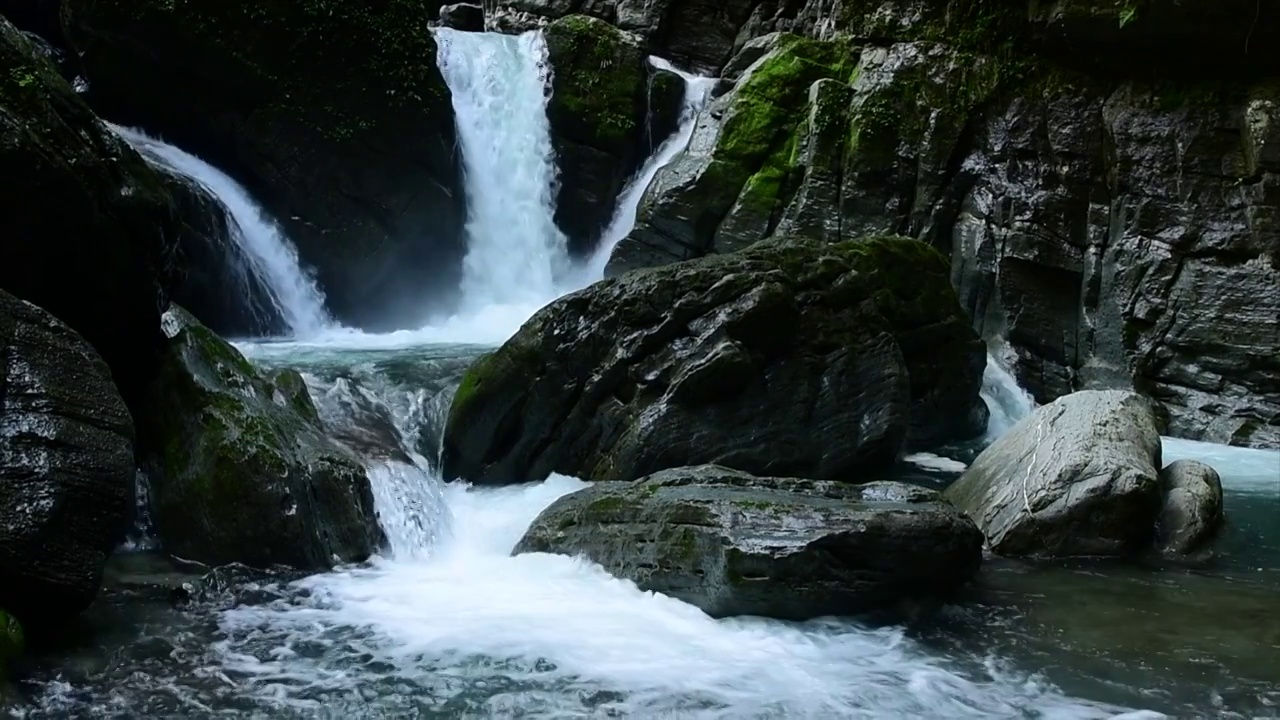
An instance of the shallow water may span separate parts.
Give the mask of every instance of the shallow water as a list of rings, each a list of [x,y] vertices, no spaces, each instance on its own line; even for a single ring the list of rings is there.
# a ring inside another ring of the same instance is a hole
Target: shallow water
[[[153,555],[118,555],[104,594],[70,644],[33,659],[14,717],[415,717],[960,718],[970,717],[1103,718],[1149,709],[1181,716],[1270,717],[1280,699],[1280,633],[1273,609],[1280,584],[1280,488],[1266,482],[1268,455],[1175,443],[1175,453],[1209,455],[1223,473],[1230,524],[1214,560],[1196,567],[1155,569],[1118,565],[1035,565],[991,560],[963,601],[898,626],[878,627],[837,619],[794,624],[747,618],[717,621],[676,600],[640,590],[581,559],[542,554],[511,557],[508,552],[541,508],[584,483],[559,476],[540,484],[484,490],[440,483],[416,445],[401,459],[371,459],[380,514],[392,544],[383,555],[363,565],[305,578],[250,576],[176,607],[168,590],[186,579]],[[414,415],[404,397],[417,396],[421,408],[448,392],[481,347],[460,345],[401,348],[264,343],[244,348],[258,362],[303,370],[323,413],[344,403],[356,387],[370,388],[368,407],[386,407],[401,443],[416,444],[415,424],[431,424],[431,412]],[[954,466],[925,460],[925,467],[903,465],[902,476],[939,487],[954,477]],[[335,411],[332,422],[354,421]]]

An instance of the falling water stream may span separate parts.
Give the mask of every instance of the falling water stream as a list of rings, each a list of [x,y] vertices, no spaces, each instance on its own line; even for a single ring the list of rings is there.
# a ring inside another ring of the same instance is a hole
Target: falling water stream
[[[181,610],[170,606],[169,588],[191,579],[144,553],[119,554],[110,569],[105,596],[87,615],[93,641],[63,650],[23,688],[32,702],[15,710],[18,717],[60,717],[789,718],[1130,718],[1178,715],[1259,716],[1280,703],[1280,646],[1273,601],[1280,586],[1280,488],[1267,483],[1280,455],[1174,443],[1172,455],[1210,457],[1224,476],[1232,522],[1218,563],[1200,568],[1106,568],[989,562],[966,602],[903,626],[875,627],[836,617],[798,624],[751,618],[716,620],[673,598],[643,591],[582,558],[509,553],[543,507],[586,484],[568,476],[494,490],[444,482],[435,466],[444,415],[457,380],[476,356],[507,337],[538,306],[600,274],[608,251],[575,268],[551,219],[554,169],[545,114],[545,49],[537,33],[514,37],[439,31],[440,63],[454,95],[472,209],[460,315],[419,330],[376,336],[335,329],[287,342],[240,343],[256,363],[302,370],[323,417],[340,439],[359,431],[389,548],[367,563],[305,578],[242,573],[237,582],[208,584]],[[706,96],[705,81],[690,81],[680,129],[648,162],[622,197],[604,246],[627,234],[648,181],[687,143],[693,119]],[[995,359],[983,385],[992,413],[989,441],[1034,407]],[[905,465],[903,477],[941,486],[965,463],[940,448],[935,461]]]

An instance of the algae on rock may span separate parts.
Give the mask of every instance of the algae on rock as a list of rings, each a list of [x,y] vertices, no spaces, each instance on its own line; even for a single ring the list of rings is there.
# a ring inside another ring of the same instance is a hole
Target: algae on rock
[[[237,562],[256,567],[282,564],[310,570],[365,558],[381,543],[368,475],[355,456],[328,438],[302,379],[293,369],[262,374],[235,349],[176,306],[165,313],[165,330],[170,342],[161,374],[153,384],[139,426],[146,466],[153,483],[152,500],[157,531],[166,552],[213,565]]]
[[[508,342],[467,371],[450,410],[442,457],[446,476],[488,483],[513,483],[543,478],[554,472],[598,480],[628,480],[669,467],[713,462],[748,472],[833,478],[892,463],[906,441],[970,437],[986,423],[978,393],[985,354],[948,285],[945,259],[926,244],[903,238],[879,237],[830,244],[799,239],[763,242],[743,251],[626,274],[564,297],[540,311]]]

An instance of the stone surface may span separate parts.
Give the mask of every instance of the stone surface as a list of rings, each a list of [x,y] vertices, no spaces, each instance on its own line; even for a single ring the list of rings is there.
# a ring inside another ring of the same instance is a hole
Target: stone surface
[[[467,3],[456,3],[442,6],[439,11],[439,21],[441,25],[462,31],[483,32],[485,23],[483,9],[480,4]]]
[[[780,478],[761,478],[717,466],[671,468],[632,483],[602,483],[558,499],[537,518],[515,551],[583,554],[617,576],[635,581],[641,589],[660,592],[695,605],[712,616],[751,615],[797,620],[827,615],[845,615],[883,608],[905,598],[940,595],[966,582],[980,567],[982,537],[970,521],[931,491],[896,483],[875,482],[865,485]]]
[[[158,320],[177,272],[175,254],[181,230],[176,208],[163,182],[131,148],[104,127],[54,69],[12,25],[0,18],[0,183],[0,288],[42,307],[79,332],[107,362],[122,393],[131,404],[156,368],[162,343]]]
[[[476,362],[463,379],[451,407],[444,442],[444,474],[490,484],[541,479],[554,472],[598,480],[631,480],[668,467],[712,462],[759,474],[833,478],[893,462],[909,437],[933,440],[977,435],[985,424],[985,407],[978,398],[985,352],[960,311],[947,282],[945,260],[925,244],[900,238],[869,238],[832,245],[800,240],[762,243],[742,252],[627,274],[565,297],[543,309],[497,351]]]
[[[1213,538],[1223,523],[1223,492],[1219,475],[1212,467],[1194,460],[1179,460],[1165,467],[1159,474],[1163,502],[1157,521],[1156,543],[1161,552],[1178,555],[1196,551]]]
[[[1160,504],[1160,485],[1157,475],[1162,450],[1151,403],[1137,394],[1119,391],[1083,391],[1063,397],[1036,410],[981,453],[960,478],[945,491],[946,497],[975,521],[993,553],[1013,557],[1125,556],[1137,553],[1148,545]]]
[[[425,12],[420,0],[392,0],[377,3],[274,0],[246,3],[217,0],[141,0],[134,2],[67,0],[64,15],[70,41],[80,56],[89,82],[88,99],[106,118],[157,133],[235,177],[281,223],[307,263],[313,266],[334,312],[344,322],[371,329],[398,328],[418,323],[454,289],[462,256],[465,207],[450,94],[437,67],[437,48],[428,24],[437,14]]]
[[[160,374],[151,387],[139,427],[145,467],[152,482],[152,511],[163,548],[172,555],[213,565],[237,562],[259,568],[279,564],[305,569],[325,569],[336,563],[364,560],[380,543],[369,478],[354,455],[328,438],[302,378],[293,370],[260,373],[237,351],[176,306],[163,316],[169,345]]]
[[[544,30],[552,73],[551,94],[547,108],[559,178],[555,220],[576,252],[588,252],[611,220],[619,193],[644,159],[649,93],[647,62],[641,47],[602,20],[574,14],[551,23]]]
[[[63,621],[87,607],[97,595],[106,557],[124,537],[134,474],[134,429],[129,413],[112,381],[108,367],[83,338],[40,308],[0,291],[0,607],[19,617],[29,628],[46,627]],[[0,621],[0,666],[4,659],[5,624]]]

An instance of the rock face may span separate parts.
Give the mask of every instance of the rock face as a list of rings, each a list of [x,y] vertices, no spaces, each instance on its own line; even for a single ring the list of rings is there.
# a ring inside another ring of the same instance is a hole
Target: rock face
[[[240,338],[288,334],[289,327],[271,301],[271,292],[251,270],[247,259],[230,234],[237,231],[222,204],[204,188],[186,178],[158,169],[174,199],[182,225],[179,241],[179,275],[172,292],[174,302],[187,309],[204,324],[220,335]]]
[[[800,620],[826,615],[847,615],[884,607],[906,597],[942,594],[966,582],[980,567],[982,538],[971,522],[931,491],[903,484],[878,482],[865,485],[777,478],[759,478],[718,466],[668,469],[633,483],[602,483],[559,499],[539,516],[516,548],[516,552],[582,553],[615,575],[635,581],[641,589],[663,593],[693,604],[713,616],[753,615]]]
[[[175,253],[181,229],[173,201],[161,180],[134,151],[101,124],[52,67],[12,25],[0,18],[0,159],[0,236],[5,237],[0,266],[0,288],[41,306],[80,333],[108,363],[121,393],[131,403],[156,369],[162,342],[158,321],[176,272]]]
[[[579,13],[597,17],[640,39],[651,52],[697,72],[714,75],[746,40],[775,31],[787,31],[823,37],[833,32],[840,14],[840,0],[804,0],[781,3],[759,0],[619,0],[613,3],[594,0],[496,0],[488,22],[493,28],[506,32],[519,32],[567,15]]]
[[[55,623],[86,608],[98,593],[104,561],[124,535],[134,476],[133,423],[103,361],[79,335],[38,307],[0,291],[0,607],[18,616],[30,627]],[[4,661],[6,628],[0,611],[0,666]]]
[[[484,10],[479,4],[461,3],[443,5],[439,11],[439,20],[441,25],[462,31],[479,32],[484,30]]]
[[[1223,494],[1219,474],[1211,467],[1194,460],[1179,460],[1164,468],[1159,474],[1163,503],[1157,522],[1156,542],[1159,549],[1167,554],[1187,554],[1203,546],[1219,529],[1223,521]]]
[[[646,58],[640,47],[604,21],[575,14],[553,22],[544,31],[552,71],[552,92],[547,108],[559,174],[559,184],[555,220],[569,240],[572,250],[587,251],[610,222],[619,193],[643,159],[640,151],[645,148],[649,96]]]
[[[477,482],[508,483],[543,478],[555,472],[596,480],[631,480],[662,469],[711,462],[758,474],[842,478],[894,461],[908,438],[969,437],[981,431],[987,416],[978,395],[985,352],[961,313],[946,281],[946,260],[922,242],[882,236],[832,245],[800,240],[763,243],[742,252],[623,275],[558,300],[542,310],[496,352],[477,361],[463,379],[450,410],[443,451],[444,474]]]
[[[21,625],[15,617],[0,608],[0,682],[4,681],[4,673],[8,666],[22,654],[25,646],[24,635]]]
[[[242,563],[258,568],[280,563],[304,569],[328,568],[338,561],[358,561],[368,556],[381,542],[367,473],[353,455],[327,438],[302,378],[290,369],[262,375],[235,350],[176,306],[165,314],[164,327],[170,343],[161,372],[151,388],[140,428],[146,468],[152,481],[152,507],[163,548],[170,554],[210,564]]]
[[[90,83],[89,100],[107,117],[161,134],[234,176],[282,223],[305,260],[314,268],[337,317],[367,328],[400,327],[420,320],[437,294],[455,286],[465,212],[450,95],[436,64],[436,46],[421,1],[401,0],[377,3],[301,3],[285,0],[231,4],[220,0],[147,0],[131,3],[67,0],[65,13],[69,39],[81,56]]]
[[[987,448],[944,495],[974,520],[994,553],[1014,557],[1121,556],[1137,553],[1148,545],[1160,505],[1160,483],[1157,476],[1161,453],[1160,439],[1150,401],[1136,394],[1118,391],[1081,391],[1042,406]]]
[[[1280,10],[1255,3],[1118,3],[1101,0],[998,4],[912,0],[846,0],[831,21],[859,46],[775,36],[746,37],[724,72],[737,83],[704,112],[689,148],[657,176],[640,209],[635,231],[619,245],[609,266],[617,272],[737,249],[772,234],[831,240],[884,231],[922,238],[952,255],[957,292],[982,336],[1006,338],[1017,354],[1016,377],[1043,403],[1080,389],[1134,389],[1159,400],[1173,435],[1243,445],[1280,448],[1280,179],[1280,67],[1259,48],[1280,40]],[[1185,53],[1185,38],[1222,50],[1203,62]],[[768,129],[766,144],[742,143],[735,126]],[[768,78],[787,77],[778,91]]]

